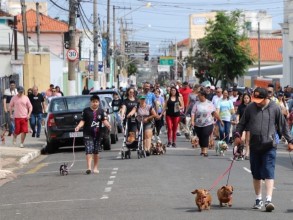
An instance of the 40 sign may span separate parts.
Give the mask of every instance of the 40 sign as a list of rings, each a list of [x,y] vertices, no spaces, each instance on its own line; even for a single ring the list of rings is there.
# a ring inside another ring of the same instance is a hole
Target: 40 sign
[[[69,49],[67,52],[67,59],[70,61],[74,61],[78,58],[78,54],[77,50],[73,49]]]

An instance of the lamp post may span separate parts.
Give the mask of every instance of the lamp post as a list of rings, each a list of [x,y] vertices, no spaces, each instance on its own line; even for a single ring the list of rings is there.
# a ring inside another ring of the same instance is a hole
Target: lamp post
[[[260,39],[260,23],[258,20],[258,76],[260,77],[261,76],[260,69],[261,54]]]

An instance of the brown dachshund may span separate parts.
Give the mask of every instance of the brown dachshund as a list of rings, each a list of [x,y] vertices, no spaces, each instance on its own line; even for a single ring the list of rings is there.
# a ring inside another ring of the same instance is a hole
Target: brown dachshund
[[[212,201],[212,199],[211,195],[208,190],[204,189],[197,189],[190,193],[195,194],[197,194],[195,198],[195,203],[198,208],[199,211],[206,210],[204,209],[208,210],[210,209]]]
[[[233,190],[233,186],[229,185],[225,186],[222,186],[219,190],[218,188],[217,194],[219,201],[221,207],[223,207],[223,204],[228,204],[229,207],[232,207],[232,198]]]

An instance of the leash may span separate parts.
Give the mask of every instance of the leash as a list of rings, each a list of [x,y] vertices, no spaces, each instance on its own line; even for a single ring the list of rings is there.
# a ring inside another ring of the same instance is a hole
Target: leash
[[[227,181],[227,185],[228,185],[230,174],[233,164],[235,160],[235,157],[234,157],[230,165],[225,172],[216,179],[213,184],[213,185],[207,190],[210,191],[218,184],[220,180],[222,180],[225,175],[229,172]]]
[[[73,159],[72,163],[68,169],[69,170],[74,166],[75,160],[75,138],[76,138],[74,135],[73,140],[73,151],[72,149],[73,153]]]

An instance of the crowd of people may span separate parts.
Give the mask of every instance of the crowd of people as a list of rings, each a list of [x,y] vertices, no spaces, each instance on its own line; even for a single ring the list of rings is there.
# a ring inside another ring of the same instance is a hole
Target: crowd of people
[[[52,83],[46,92],[39,92],[37,86],[35,85],[31,88],[27,89],[27,94],[22,86],[17,87],[15,81],[11,80],[9,83],[9,88],[4,91],[3,98],[3,107],[5,116],[5,120],[8,132],[8,136],[13,135],[13,145],[17,146],[17,138],[20,134],[21,138],[20,139],[19,147],[23,148],[25,139],[27,133],[32,133],[32,137],[40,138],[40,136],[42,125],[44,113],[46,113],[47,104],[49,103],[52,98],[61,96],[65,95],[61,91],[59,86],[54,86]]]

